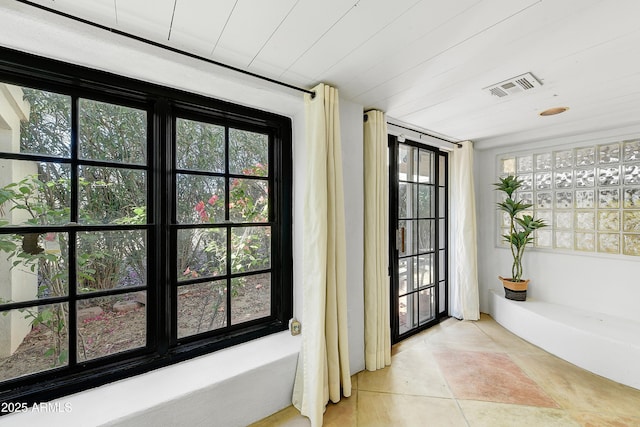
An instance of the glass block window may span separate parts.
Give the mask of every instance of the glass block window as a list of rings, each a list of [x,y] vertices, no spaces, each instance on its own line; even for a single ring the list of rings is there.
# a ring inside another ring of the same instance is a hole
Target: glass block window
[[[523,183],[515,197],[533,205],[530,212],[547,223],[548,227],[535,233],[534,245],[538,248],[640,256],[640,139],[574,148],[512,155],[502,155],[498,157],[498,176],[502,177],[515,174]],[[499,245],[505,246],[501,236],[507,232],[508,225],[501,213],[496,212]]]

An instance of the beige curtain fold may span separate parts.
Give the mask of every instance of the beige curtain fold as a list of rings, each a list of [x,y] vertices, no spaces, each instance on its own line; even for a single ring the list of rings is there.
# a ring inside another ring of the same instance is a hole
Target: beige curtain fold
[[[388,142],[386,118],[383,112],[373,110],[365,113],[364,130],[364,281],[365,325],[365,368],[371,372],[391,364],[390,309],[389,246],[388,238],[389,234],[388,215],[389,204],[388,191]]]
[[[321,83],[313,89],[315,96],[305,95],[306,128],[306,182],[304,206],[303,247],[303,262],[304,266],[303,287],[302,348],[299,356],[292,401],[302,414],[310,419],[312,427],[321,426],[325,407],[329,399],[333,402],[339,402],[342,393],[345,397],[351,396],[351,385],[348,348],[348,340],[346,288],[346,247],[342,163],[338,94],[338,90]]]
[[[452,232],[452,278],[450,298],[451,307],[450,314],[458,319],[471,320],[478,320],[480,316],[477,265],[477,236],[476,213],[473,167],[473,147],[471,141],[464,141],[461,148],[456,148],[452,154],[451,216]]]

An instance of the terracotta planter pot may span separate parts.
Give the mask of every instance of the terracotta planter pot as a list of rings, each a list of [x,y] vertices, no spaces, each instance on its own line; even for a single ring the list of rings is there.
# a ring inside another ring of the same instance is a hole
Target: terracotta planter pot
[[[505,292],[505,298],[508,299],[518,301],[525,301],[529,280],[522,280],[518,282],[514,282],[511,278],[505,278],[498,276],[501,281],[502,281]]]

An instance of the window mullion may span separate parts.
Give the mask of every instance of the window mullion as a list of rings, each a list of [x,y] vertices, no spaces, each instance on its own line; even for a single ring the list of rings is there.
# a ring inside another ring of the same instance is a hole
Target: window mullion
[[[228,223],[226,237],[226,296],[226,323],[227,327],[231,326],[231,317],[232,311],[231,307],[232,289],[232,280],[231,276],[232,270],[232,256],[231,237],[233,230],[230,224],[230,179],[229,175],[230,171],[229,138],[229,127],[225,126],[224,146],[225,168],[225,222]]]
[[[67,330],[69,348],[68,353],[68,358],[69,366],[74,367],[77,363],[77,332],[78,328],[77,319],[77,273],[76,248],[77,232],[73,229],[69,229],[68,268],[68,292],[69,296],[68,313],[68,332]],[[79,224],[79,219],[78,181],[79,177],[78,151],[79,139],[79,98],[73,95],[71,107],[71,135],[70,148],[71,152],[70,213],[71,224]]]
[[[155,282],[148,285],[149,290],[154,297],[153,301],[157,304],[155,308],[154,324],[151,330],[156,336],[159,354],[165,355],[176,342],[177,329],[175,296],[177,292],[172,285],[172,261],[175,257],[175,206],[176,194],[175,179],[174,140],[175,118],[172,117],[170,103],[165,99],[161,99],[155,104],[153,133],[152,138],[154,150],[153,163],[154,177],[152,198],[154,205],[153,219],[154,223],[154,238],[158,240],[154,250],[156,264],[155,272],[158,276]]]

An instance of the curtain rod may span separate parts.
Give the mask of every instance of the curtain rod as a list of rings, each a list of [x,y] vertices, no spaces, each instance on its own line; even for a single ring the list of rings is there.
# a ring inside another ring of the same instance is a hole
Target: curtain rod
[[[314,98],[316,93],[314,91],[299,87],[280,81],[245,70],[204,57],[150,40],[136,35],[119,30],[88,20],[78,17],[26,0],[15,0],[20,3],[46,11],[96,28],[108,31],[117,35],[123,36],[140,42],[194,59],[200,60],[211,64],[243,74],[275,84],[309,94]]]
[[[430,134],[414,129],[399,125],[394,123],[388,122],[386,124],[390,125],[408,130],[423,135],[443,141],[448,143],[453,144],[460,148],[462,144],[452,141]]]
[[[457,142],[450,141],[446,139],[417,130],[393,123],[389,122],[387,122],[387,124],[393,126],[401,128],[427,136],[452,144],[456,145],[458,148],[462,147],[462,144],[461,144]],[[367,112],[365,112],[364,117],[364,118],[365,123],[368,119]]]

